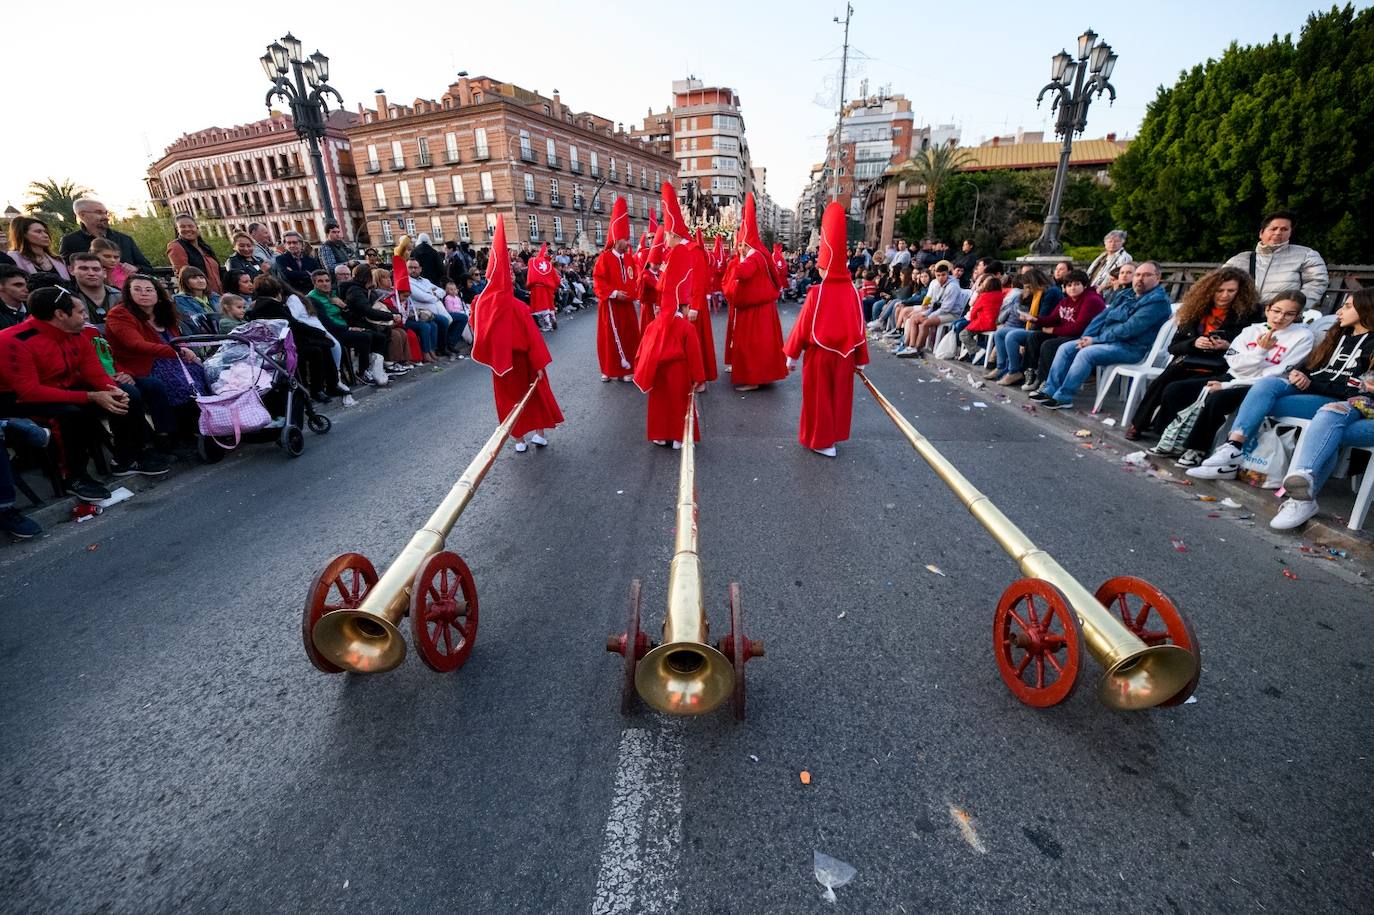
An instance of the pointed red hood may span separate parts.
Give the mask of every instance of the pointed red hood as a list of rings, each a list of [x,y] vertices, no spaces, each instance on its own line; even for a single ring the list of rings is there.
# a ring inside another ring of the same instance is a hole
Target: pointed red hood
[[[846,216],[843,206],[833,201],[826,208],[823,214],[817,260],[817,267],[822,275],[824,282],[841,282],[852,283],[852,277],[847,265],[846,251],[847,235]]]
[[[511,265],[505,234],[503,219],[497,218],[486,275],[487,284],[470,307],[470,319],[474,337],[471,356],[473,360],[490,368],[497,375],[505,375],[513,367],[513,346],[517,308],[528,320],[528,309],[514,296]]]
[[[548,246],[545,242],[536,256],[530,259],[527,269],[526,286],[539,285],[555,288],[560,284],[557,272],[547,253]]]
[[[846,261],[846,217],[843,205],[833,202],[827,206],[823,216],[818,266],[823,276],[822,283],[808,290],[808,299],[815,296],[811,311],[811,336],[815,343],[823,348],[842,355],[851,353],[866,340],[860,297],[852,282]]]
[[[676,193],[671,182],[664,181],[661,188],[661,203],[663,211],[663,224],[668,232],[686,239],[690,235],[689,230],[680,208]]]
[[[650,266],[662,264],[665,258],[666,251],[665,234],[665,227],[659,226],[655,232],[649,250],[647,262]]]
[[[649,217],[647,235],[651,238],[656,234],[658,227],[658,222],[656,218],[656,210],[651,210]]]
[[[630,241],[630,225],[626,198],[618,197],[613,203],[610,220],[610,229],[607,237],[606,248],[611,249],[618,240]]]
[[[760,236],[757,223],[756,202],[752,192],[747,194],[744,203],[741,224],[737,234],[737,238],[742,238],[743,242],[754,250],[766,255],[767,250]]]

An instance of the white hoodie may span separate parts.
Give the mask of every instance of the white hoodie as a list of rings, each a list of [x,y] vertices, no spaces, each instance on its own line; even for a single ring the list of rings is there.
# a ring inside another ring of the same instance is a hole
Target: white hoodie
[[[1225,355],[1232,379],[1221,384],[1225,388],[1249,386],[1264,377],[1276,376],[1300,364],[1312,350],[1315,341],[1310,327],[1301,323],[1295,323],[1275,333],[1276,343],[1267,351],[1256,344],[1257,339],[1268,329],[1268,323],[1258,323],[1246,327],[1232,342]]]

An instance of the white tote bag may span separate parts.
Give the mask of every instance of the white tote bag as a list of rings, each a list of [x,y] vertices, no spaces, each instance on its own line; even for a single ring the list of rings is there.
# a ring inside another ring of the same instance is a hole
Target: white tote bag
[[[1280,486],[1295,446],[1297,429],[1289,428],[1280,433],[1271,421],[1266,420],[1256,438],[1256,445],[1242,456],[1241,469],[1265,477],[1261,488],[1276,489]]]

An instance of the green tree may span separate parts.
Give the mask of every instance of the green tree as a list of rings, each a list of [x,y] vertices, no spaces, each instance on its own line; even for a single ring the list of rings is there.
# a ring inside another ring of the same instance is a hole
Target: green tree
[[[970,151],[951,145],[926,148],[912,158],[901,168],[897,180],[904,180],[924,186],[926,202],[926,237],[935,237],[935,217],[938,195],[941,188],[971,156]]]
[[[28,211],[47,223],[55,237],[74,230],[77,225],[73,205],[78,198],[93,194],[89,190],[70,181],[50,178],[43,181],[30,182],[26,204]]]
[[[176,237],[175,227],[170,212],[164,208],[155,208],[145,214],[125,217],[112,221],[112,227],[130,236],[151,263],[157,266],[170,266],[166,251],[167,243]]]
[[[1366,216],[1374,202],[1374,35],[1374,8],[1357,11],[1349,5],[1310,15],[1296,44],[1289,35],[1255,46],[1230,45],[1222,55],[1181,74],[1174,86],[1162,87],[1149,107],[1137,138],[1110,169],[1117,191],[1113,211],[1118,223],[1132,234],[1132,250],[1151,257],[1191,261],[1222,259],[1254,245],[1261,214],[1277,207],[1292,210],[1296,218],[1295,241],[1315,248],[1331,263],[1368,261],[1374,233]]]

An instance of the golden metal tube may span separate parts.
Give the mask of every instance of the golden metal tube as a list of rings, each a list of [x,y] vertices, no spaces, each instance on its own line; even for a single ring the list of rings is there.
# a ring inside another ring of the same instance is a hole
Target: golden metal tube
[[[414,579],[424,564],[443,549],[448,534],[472,499],[477,488],[493,465],[508,435],[532,396],[542,375],[541,371],[520,401],[496,429],[420,530],[413,535],[356,609],[335,611],[320,618],[311,633],[317,650],[337,666],[358,673],[373,673],[391,670],[404,660],[407,647],[397,627],[409,608]]]
[[[1176,645],[1147,646],[1048,554],[1036,546],[1017,526],[965,477],[890,403],[861,370],[856,373],[881,407],[923,459],[962,502],[972,515],[1016,562],[1025,576],[1046,581],[1058,587],[1076,614],[1088,650],[1106,671],[1097,691],[1100,701],[1114,709],[1139,709],[1152,707],[1176,695],[1194,677],[1198,662],[1191,651]]]
[[[697,506],[695,496],[694,438],[694,393],[689,396],[681,450],[675,532],[675,554],[670,564],[667,607],[661,644],[644,656],[635,669],[636,692],[653,708],[671,715],[698,715],[714,710],[731,694],[734,686],[733,666],[723,654],[706,643],[709,631],[704,604],[704,575],[698,551]]]

